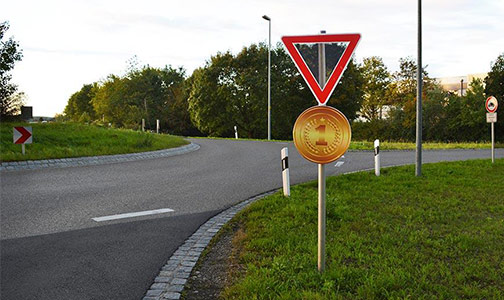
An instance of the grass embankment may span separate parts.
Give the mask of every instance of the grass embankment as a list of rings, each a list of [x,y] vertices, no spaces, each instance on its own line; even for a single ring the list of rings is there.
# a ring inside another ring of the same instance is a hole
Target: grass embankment
[[[422,178],[414,177],[414,166],[383,169],[379,178],[369,171],[329,178],[327,182],[327,271],[321,276],[317,271],[317,183],[313,182],[293,187],[291,198],[286,198],[278,193],[253,204],[235,220],[243,224],[243,230],[235,235],[233,245],[240,250],[239,259],[245,270],[223,294],[228,299],[457,299],[464,298],[487,299],[504,299],[504,160],[500,159],[493,165],[487,160],[424,165]]]
[[[487,142],[483,142],[479,143],[478,142],[454,143],[427,142],[426,142],[422,142],[422,148],[427,150],[442,149],[491,149],[491,143]],[[380,150],[412,150],[416,149],[416,144],[408,142],[392,142],[380,141]],[[374,141],[352,141],[350,147],[351,150],[368,150],[374,148]],[[496,143],[495,146],[497,148],[504,148],[504,144],[500,143]]]
[[[491,142],[456,142],[452,143],[430,142],[422,142],[422,148],[427,150],[442,149],[491,149]],[[380,150],[412,150],[416,149],[416,144],[411,142],[394,142],[380,141]],[[374,141],[351,141],[349,148],[351,150],[374,150]],[[192,137],[197,138],[231,140],[235,140],[237,139],[232,138],[210,137]],[[265,139],[244,139],[240,138],[238,140],[249,141],[269,141]],[[504,148],[504,143],[496,143],[495,148]],[[292,140],[271,140],[271,142],[292,142]]]
[[[189,143],[180,137],[167,135],[160,135],[129,130],[116,129],[73,123],[46,123],[42,124],[38,123],[31,124],[21,123],[0,123],[0,140],[1,146],[0,161],[13,161],[30,160],[74,157],[131,153],[164,149],[176,147]],[[33,144],[26,144],[26,155],[22,155],[21,150],[21,145],[13,144],[13,126],[31,126],[33,130]]]

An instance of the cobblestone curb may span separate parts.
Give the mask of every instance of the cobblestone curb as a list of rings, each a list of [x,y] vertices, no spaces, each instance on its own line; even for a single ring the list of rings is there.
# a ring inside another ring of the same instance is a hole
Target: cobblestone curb
[[[201,254],[218,231],[241,210],[251,203],[264,197],[272,194],[276,191],[270,191],[248,199],[240,203],[229,208],[210,219],[205,223],[176,250],[161,270],[143,299],[146,300],[180,299],[184,286],[188,279]]]
[[[7,171],[30,170],[49,168],[59,168],[81,166],[99,165],[104,164],[124,162],[155,158],[168,157],[187,153],[198,150],[200,146],[196,144],[192,143],[191,144],[176,148],[166,149],[154,151],[137,153],[124,154],[100,156],[69,158],[58,159],[40,160],[24,161],[0,163],[0,171]]]

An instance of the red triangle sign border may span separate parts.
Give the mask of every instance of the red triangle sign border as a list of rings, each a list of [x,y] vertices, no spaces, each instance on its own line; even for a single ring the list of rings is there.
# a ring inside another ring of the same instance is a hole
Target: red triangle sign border
[[[360,39],[361,35],[357,33],[355,34],[325,34],[302,36],[283,36],[282,41],[286,47],[291,57],[320,105],[325,105],[335,88],[347,66]],[[293,44],[312,43],[334,43],[337,42],[347,42],[349,43],[322,90],[299,52]]]

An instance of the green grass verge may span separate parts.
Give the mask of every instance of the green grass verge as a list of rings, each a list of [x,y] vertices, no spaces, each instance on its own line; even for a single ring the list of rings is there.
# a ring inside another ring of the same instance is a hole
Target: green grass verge
[[[478,142],[456,143],[425,142],[422,145],[423,149],[431,150],[438,149],[491,149],[491,143],[487,142]],[[385,142],[381,141],[380,144],[380,150],[412,150],[416,149],[416,144],[409,142]],[[374,141],[352,141],[349,147],[350,150],[374,150]],[[195,138],[214,139],[221,140],[235,140],[237,139],[232,138],[210,137],[192,137]],[[249,141],[269,141],[264,139],[244,139],[240,138],[238,140]],[[292,142],[292,140],[272,140],[269,142]],[[497,148],[504,148],[504,143],[496,143],[495,146]]]
[[[189,143],[180,137],[167,135],[160,135],[129,130],[116,129],[73,123],[46,123],[42,124],[38,123],[31,124],[21,123],[0,123],[0,142],[1,148],[0,157],[0,161],[12,161],[31,160],[88,156],[120,154],[157,150],[176,147]],[[33,132],[33,144],[26,144],[26,155],[23,156],[21,152],[21,145],[13,144],[13,126],[32,126]]]
[[[476,142],[466,143],[451,143],[429,142],[422,142],[422,148],[427,150],[444,149],[491,149],[491,143],[482,142],[480,143]],[[412,150],[416,149],[416,144],[407,142],[380,142],[380,150]],[[352,141],[350,147],[351,150],[369,150],[374,148],[374,141]],[[504,144],[500,143],[496,143],[495,148],[504,148]]]
[[[459,299],[463,298],[484,299],[504,299],[504,160],[499,158],[493,166],[488,160],[429,164],[423,166],[423,178],[414,177],[414,166],[409,166],[383,169],[379,178],[369,171],[329,178],[327,182],[327,270],[321,276],[317,271],[317,183],[313,182],[293,187],[291,198],[285,198],[279,193],[256,202],[238,216],[244,224],[245,235],[240,243],[240,261],[246,269],[233,285],[225,289],[223,294],[225,299]]]

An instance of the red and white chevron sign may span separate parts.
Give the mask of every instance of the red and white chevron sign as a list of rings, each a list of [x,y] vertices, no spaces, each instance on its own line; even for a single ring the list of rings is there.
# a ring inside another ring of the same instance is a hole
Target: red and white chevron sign
[[[14,144],[31,144],[32,142],[32,127],[14,127],[13,130],[13,138]]]

